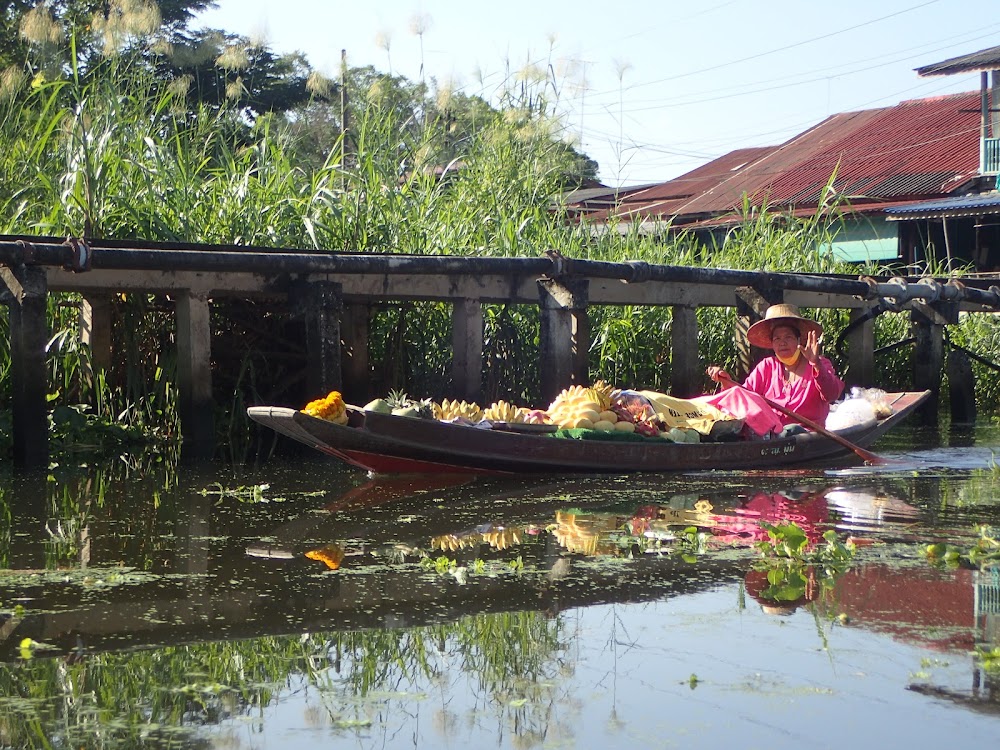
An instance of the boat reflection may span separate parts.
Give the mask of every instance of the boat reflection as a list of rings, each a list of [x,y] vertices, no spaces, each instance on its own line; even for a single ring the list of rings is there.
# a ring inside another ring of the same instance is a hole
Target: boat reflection
[[[771,490],[719,489],[708,486],[703,491],[665,496],[652,485],[585,482],[529,484],[497,481],[485,484],[472,477],[426,477],[375,478],[327,505],[324,513],[297,519],[277,529],[267,540],[247,547],[249,556],[291,559],[333,546],[342,550],[361,538],[368,548],[391,544],[397,551],[419,553],[473,553],[486,550],[505,551],[534,540],[549,531],[563,551],[583,555],[613,555],[668,551],[665,543],[675,540],[678,527],[695,526],[711,534],[711,546],[751,545],[768,537],[761,523],[795,522],[816,542],[827,529],[849,532],[861,543],[865,534],[878,534],[882,539],[906,536],[909,529],[920,521],[920,511],[880,486],[850,485],[784,487]],[[343,556],[336,560],[317,553],[311,557],[334,568],[344,564]],[[622,501],[622,497],[650,496],[649,502]]]
[[[942,650],[970,650],[985,638],[996,639],[996,614],[981,610],[973,570],[939,570],[927,564],[901,565],[861,555],[845,564],[820,566],[761,560],[750,548],[769,539],[767,525],[795,523],[813,546],[824,543],[824,533],[831,531],[860,548],[923,540],[922,511],[880,483],[796,484],[797,476],[773,479],[778,488],[705,488],[664,497],[654,484],[643,486],[594,483],[491,485],[460,483],[421,489],[433,502],[413,503],[413,497],[399,495],[399,485],[375,481],[351,491],[350,498],[332,503],[326,520],[313,519],[308,536],[294,537],[295,523],[275,532],[273,539],[282,540],[278,556],[275,544],[248,547],[249,556],[308,558],[330,570],[381,564],[440,560],[460,569],[483,563],[523,560],[544,571],[550,581],[581,573],[576,563],[586,558],[625,557],[710,568],[714,551],[746,549],[737,568],[745,593],[767,614],[790,615],[806,605],[813,611],[903,640]]]

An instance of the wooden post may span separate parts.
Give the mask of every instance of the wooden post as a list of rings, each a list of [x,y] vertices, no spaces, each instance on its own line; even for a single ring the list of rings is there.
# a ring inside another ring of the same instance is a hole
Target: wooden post
[[[747,332],[752,324],[762,319],[768,307],[773,304],[780,304],[783,300],[783,290],[759,289],[751,287],[740,287],[735,290],[736,300],[736,329],[734,333],[736,350],[738,358],[735,376],[738,381],[742,381],[763,357],[769,355],[769,350],[752,346],[746,338]]]
[[[681,398],[689,398],[704,392],[704,370],[699,356],[698,339],[699,331],[695,308],[674,305],[671,309],[672,314],[671,331],[671,394]]]
[[[549,402],[563,389],[572,384],[588,385],[589,377],[588,355],[589,351],[589,320],[587,312],[589,281],[585,279],[540,279],[538,283],[540,299],[540,367],[541,395],[544,402]]]
[[[92,385],[95,372],[105,372],[110,368],[112,347],[111,336],[111,300],[106,297],[90,296],[84,296],[80,311],[80,342],[89,348],[89,370],[86,374]]]
[[[26,468],[41,468],[48,465],[48,427],[46,349],[49,333],[47,318],[47,277],[45,268],[21,264],[12,268],[0,267],[0,277],[6,286],[5,300],[9,306],[9,318],[11,365],[13,462],[16,466]]]
[[[911,327],[915,342],[913,357],[914,387],[918,390],[930,390],[932,395],[918,410],[919,418],[924,425],[936,425],[939,406],[941,376],[944,369],[944,342],[943,333],[945,321],[940,318],[931,307],[915,302],[911,312]]]
[[[186,290],[177,297],[176,312],[179,406],[182,436],[182,458],[198,460],[211,458],[214,450],[214,408],[210,362],[211,343],[210,307],[206,294]]]
[[[452,339],[453,349],[452,372],[452,382],[455,398],[477,402],[482,398],[483,350],[484,342],[484,319],[482,303],[477,299],[459,299],[454,304],[452,322]]]
[[[357,302],[344,305],[340,324],[341,340],[342,372],[345,400],[360,406],[374,398],[369,352],[371,309],[370,304]]]
[[[874,321],[869,319],[853,328],[847,335],[849,364],[846,385],[850,386],[871,387],[874,383]],[[852,323],[867,314],[867,309],[852,309],[850,313],[850,319]]]
[[[966,352],[959,349],[951,349],[948,354],[947,361],[947,370],[949,389],[949,401],[951,413],[951,421],[953,425],[975,425],[977,417],[977,412],[975,392],[975,380],[970,358]]]
[[[332,390],[340,390],[343,386],[341,363],[341,333],[340,316],[342,308],[342,287],[339,283],[327,281],[316,281],[305,284],[305,317],[307,360],[307,399],[323,397]]]

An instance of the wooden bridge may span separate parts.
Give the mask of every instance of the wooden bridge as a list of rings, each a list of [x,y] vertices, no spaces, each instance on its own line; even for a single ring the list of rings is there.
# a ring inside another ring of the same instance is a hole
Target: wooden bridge
[[[355,254],[187,244],[0,236],[0,298],[9,308],[14,454],[18,466],[44,466],[48,456],[45,348],[51,334],[45,311],[49,292],[77,292],[83,297],[81,331],[97,369],[111,362],[110,312],[112,296],[123,291],[170,295],[175,302],[179,402],[185,458],[211,457],[214,447],[210,306],[218,298],[277,298],[305,317],[309,392],[364,392],[370,369],[368,346],[370,306],[378,302],[437,301],[452,303],[453,397],[480,400],[484,335],[484,303],[538,305],[540,313],[540,369],[543,398],[551,397],[568,384],[590,382],[588,307],[596,305],[632,306],[653,305],[671,307],[672,393],[685,397],[698,393],[703,383],[703,364],[698,357],[698,327],[695,311],[700,307],[736,307],[741,331],[770,305],[782,301],[808,308],[850,309],[852,327],[847,337],[850,386],[874,384],[874,328],[870,312],[877,306],[911,316],[915,349],[913,387],[938,392],[944,367],[944,329],[962,313],[1000,311],[1000,279],[980,280],[889,278],[882,279],[776,273],[570,259],[554,253],[535,258],[505,258]],[[737,342],[747,363],[752,355],[745,340]],[[937,399],[932,400],[927,413],[937,415]]]

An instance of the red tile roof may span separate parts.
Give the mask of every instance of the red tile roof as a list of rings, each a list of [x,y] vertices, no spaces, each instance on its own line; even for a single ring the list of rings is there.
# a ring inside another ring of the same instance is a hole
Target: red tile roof
[[[739,207],[745,193],[754,205],[803,209],[817,206],[825,187],[835,173],[834,190],[847,198],[860,211],[865,204],[944,197],[978,174],[980,131],[980,92],[970,92],[948,96],[906,101],[895,106],[834,115],[778,147],[737,150],[674,180],[634,193],[621,203],[618,213],[624,221],[645,218],[665,220],[673,218],[680,224],[726,215]]]

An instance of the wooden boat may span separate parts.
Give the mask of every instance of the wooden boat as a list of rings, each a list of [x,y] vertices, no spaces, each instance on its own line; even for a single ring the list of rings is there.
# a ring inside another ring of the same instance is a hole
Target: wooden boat
[[[467,474],[668,472],[673,471],[767,469],[807,464],[855,464],[860,461],[852,451],[830,437],[814,432],[767,440],[738,440],[723,442],[675,443],[659,437],[635,440],[562,438],[545,431],[542,425],[495,424],[491,429],[370,412],[348,405],[348,424],[339,425],[290,408],[270,406],[249,407],[248,416],[257,422],[356,467],[376,473],[460,473]],[[930,393],[926,391],[890,393],[886,397],[893,410],[891,416],[839,431],[840,436],[864,449],[907,417]]]

